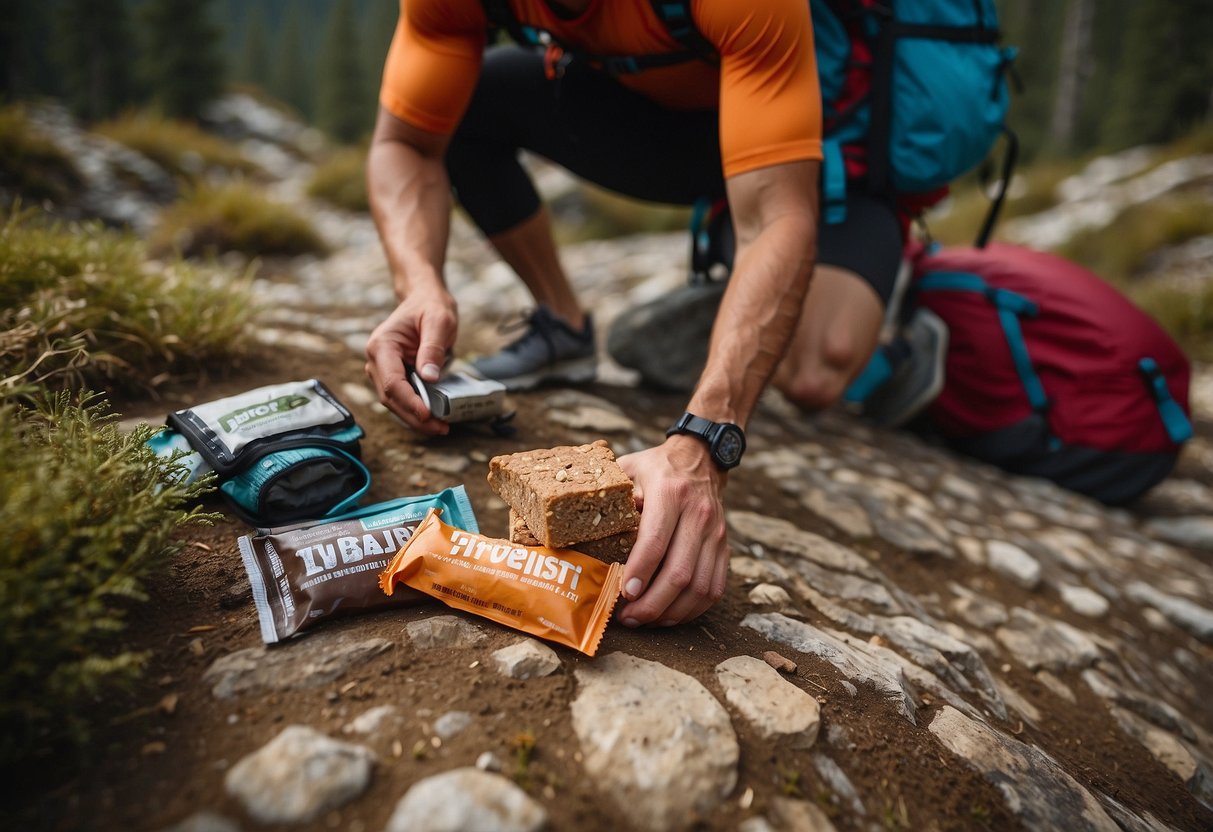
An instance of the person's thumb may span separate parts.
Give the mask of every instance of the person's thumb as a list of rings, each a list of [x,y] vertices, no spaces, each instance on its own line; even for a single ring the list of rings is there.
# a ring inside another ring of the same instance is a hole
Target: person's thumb
[[[444,317],[438,320],[426,321],[421,333],[420,344],[417,353],[416,364],[420,377],[427,382],[434,382],[439,379],[447,352],[454,340],[454,322]]]

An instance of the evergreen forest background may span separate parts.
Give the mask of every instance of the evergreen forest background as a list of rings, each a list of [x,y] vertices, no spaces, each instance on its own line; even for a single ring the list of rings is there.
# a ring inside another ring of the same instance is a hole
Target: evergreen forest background
[[[395,0],[0,0],[0,100],[45,95],[65,98],[84,119],[102,119],[131,108],[151,105],[170,117],[190,117],[208,99],[232,83],[261,88],[342,143],[354,143],[365,136],[373,122],[378,81],[399,8]],[[1209,120],[1213,101],[1213,3],[1188,0],[998,0],[1005,40],[1021,50],[1015,67],[1023,88],[1014,98],[1012,120],[1027,158],[1066,157],[1172,139]]]

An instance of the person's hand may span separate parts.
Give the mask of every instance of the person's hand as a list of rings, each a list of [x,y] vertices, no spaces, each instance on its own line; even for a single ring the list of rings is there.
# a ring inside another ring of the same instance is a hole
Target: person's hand
[[[692,437],[674,436],[658,447],[621,457],[618,462],[635,483],[637,500],[643,509],[638,538],[624,569],[624,596],[629,602],[618,615],[626,627],[654,623],[667,626],[689,621],[703,613],[724,594],[727,579],[729,552],[722,497],[726,476],[712,463],[705,445]]]
[[[434,382],[439,379],[446,354],[455,341],[457,329],[457,309],[454,299],[445,289],[411,292],[396,308],[387,319],[374,330],[368,342],[366,371],[379,394],[380,401],[414,430],[427,435],[443,435],[449,431],[449,424],[435,418],[405,377],[405,365],[415,366],[423,381]]]

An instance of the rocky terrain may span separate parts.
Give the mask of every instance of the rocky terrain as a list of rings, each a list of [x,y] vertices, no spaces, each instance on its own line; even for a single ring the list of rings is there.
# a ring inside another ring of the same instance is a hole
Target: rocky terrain
[[[770,394],[751,423],[748,456],[727,487],[732,573],[726,598],[699,621],[676,628],[633,631],[612,624],[593,660],[434,604],[338,621],[272,650],[263,647],[235,539],[248,531],[234,518],[198,535],[134,616],[127,640],[154,655],[145,685],[126,701],[97,703],[108,718],[94,762],[79,771],[30,772],[14,816],[21,827],[108,829],[588,830],[1177,829],[1213,829],[1213,374],[1201,367],[1194,390],[1199,429],[1174,476],[1129,510],[1111,510],[1040,481],[1017,478],[953,455],[924,437],[874,430],[842,411],[807,418]],[[368,433],[364,448],[378,500],[465,483],[485,533],[504,536],[507,510],[484,483],[488,457],[497,453],[607,438],[619,454],[656,444],[684,401],[636,388],[628,372],[608,364],[596,386],[512,396],[519,433],[508,440],[471,428],[423,442],[383,411],[364,382],[360,349],[393,300],[371,220],[310,203],[302,193],[308,167],[297,160],[278,169],[271,194],[306,210],[337,251],[331,257],[278,264],[256,282],[264,308],[254,331],[265,347],[254,365],[199,389],[174,389],[161,403],[132,403],[127,416],[158,421],[166,410],[289,378],[319,376],[348,401]],[[592,243],[571,247],[565,260],[602,333],[619,312],[681,285],[687,238],[677,233]],[[460,352],[486,350],[502,340],[495,323],[526,304],[527,296],[464,222],[455,223],[448,276],[461,305]]]

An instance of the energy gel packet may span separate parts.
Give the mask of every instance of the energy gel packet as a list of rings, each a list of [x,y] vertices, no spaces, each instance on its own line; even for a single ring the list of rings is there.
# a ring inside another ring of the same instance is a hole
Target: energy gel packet
[[[264,642],[268,644],[287,639],[322,619],[429,600],[422,592],[405,592],[389,598],[378,590],[378,575],[414,534],[416,529],[431,510],[440,510],[455,525],[477,532],[478,524],[462,484],[435,494],[402,498],[362,508],[336,518],[279,529],[258,529],[256,536],[243,536],[237,541],[250,582]]]
[[[441,521],[432,510],[417,528],[413,536],[380,577],[379,584],[384,593],[391,596],[399,584],[435,597],[451,607],[474,613],[537,637],[569,646],[593,657],[620,594],[623,563],[606,563],[573,550],[521,545],[457,529]]]

